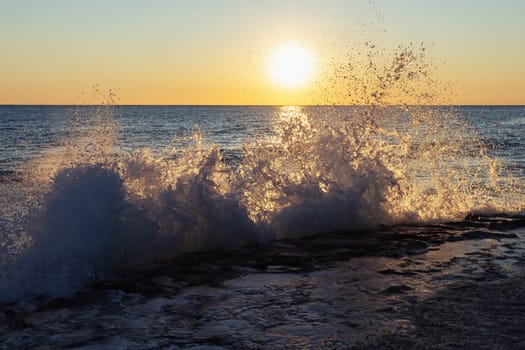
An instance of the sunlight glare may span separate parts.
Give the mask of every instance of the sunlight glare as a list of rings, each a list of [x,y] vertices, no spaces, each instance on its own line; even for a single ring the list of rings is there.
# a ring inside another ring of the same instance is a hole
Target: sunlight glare
[[[314,55],[302,46],[295,44],[285,44],[274,49],[270,57],[268,65],[268,71],[271,81],[278,86],[290,89],[298,88],[304,86],[312,80],[315,72],[315,64]]]

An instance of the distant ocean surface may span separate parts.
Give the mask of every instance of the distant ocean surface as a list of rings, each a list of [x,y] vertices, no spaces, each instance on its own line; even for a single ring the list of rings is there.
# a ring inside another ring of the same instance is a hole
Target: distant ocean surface
[[[162,150],[176,137],[182,138],[191,134],[194,128],[198,127],[207,143],[215,143],[226,153],[242,153],[242,145],[272,134],[272,126],[284,114],[288,113],[286,107],[246,106],[111,106],[111,116],[118,125],[117,147],[130,152],[137,149],[146,147],[155,150]],[[6,106],[0,106],[0,179],[8,181],[13,179],[25,163],[37,157],[47,150],[52,150],[67,138],[76,137],[90,127],[90,121],[97,113],[101,113],[101,107],[97,106]],[[481,143],[486,144],[489,154],[504,162],[505,166],[515,170],[517,174],[522,174],[525,162],[524,146],[525,116],[525,106],[447,106],[434,108],[439,118],[439,110],[453,110],[457,117],[465,121],[467,127],[473,130]],[[357,107],[303,107],[301,111],[315,118],[321,118],[327,115],[349,116],[363,108]],[[393,115],[384,117],[394,119],[399,113],[397,108],[391,107]],[[109,113],[103,108],[102,113]]]

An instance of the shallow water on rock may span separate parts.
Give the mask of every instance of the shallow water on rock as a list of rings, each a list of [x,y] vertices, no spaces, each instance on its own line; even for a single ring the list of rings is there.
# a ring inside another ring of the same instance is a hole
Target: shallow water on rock
[[[523,296],[525,257],[525,217],[477,217],[458,223],[436,225],[387,227],[371,232],[326,234],[299,240],[282,240],[263,247],[246,248],[228,253],[198,253],[159,263],[155,269],[129,275],[79,293],[72,298],[40,303],[36,301],[7,304],[0,307],[0,348],[56,349],[295,349],[420,347],[425,348],[475,347],[486,348],[518,348],[524,345],[522,334],[525,306],[519,297]]]

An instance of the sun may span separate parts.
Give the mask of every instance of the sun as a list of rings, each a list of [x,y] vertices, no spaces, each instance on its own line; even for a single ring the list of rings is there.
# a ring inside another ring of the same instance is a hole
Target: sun
[[[313,54],[305,48],[297,44],[284,44],[274,49],[269,57],[268,68],[269,77],[273,83],[283,88],[292,89],[303,87],[312,81],[315,73],[315,59]]]

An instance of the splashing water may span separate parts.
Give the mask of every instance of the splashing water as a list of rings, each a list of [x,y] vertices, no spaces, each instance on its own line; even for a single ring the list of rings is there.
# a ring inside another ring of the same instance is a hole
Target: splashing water
[[[361,81],[360,93],[367,105],[344,108],[282,108],[270,134],[245,143],[237,161],[225,161],[218,145],[205,143],[198,127],[188,139],[175,139],[161,153],[147,147],[128,153],[119,148],[117,124],[111,116],[111,106],[102,106],[87,123],[73,117],[76,135],[44,154],[26,169],[27,178],[7,200],[2,215],[2,252],[0,284],[0,302],[36,297],[47,298],[70,295],[84,286],[113,277],[122,271],[145,268],[156,261],[193,251],[227,249],[250,244],[259,244],[280,238],[299,237],[318,233],[374,227],[382,224],[458,220],[475,210],[523,211],[523,203],[507,194],[523,193],[523,187],[499,164],[449,107],[416,106],[412,104],[384,105],[393,98],[418,91],[418,102],[429,102],[430,94],[415,88],[429,77],[423,56],[406,47],[395,53],[391,63],[382,69],[370,60],[368,74],[361,77],[350,67],[345,76],[351,76],[352,84]]]

